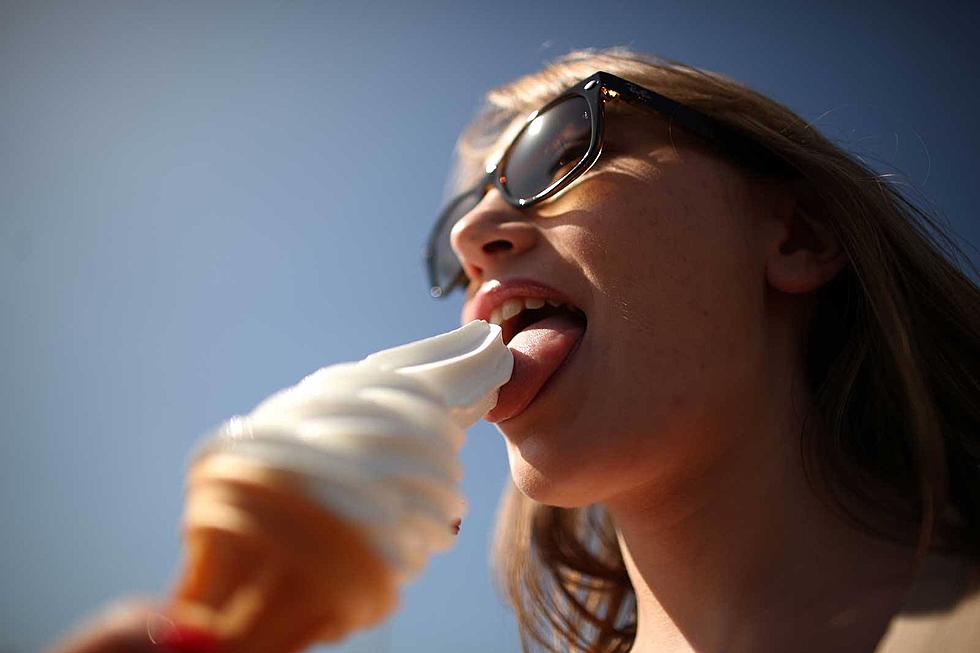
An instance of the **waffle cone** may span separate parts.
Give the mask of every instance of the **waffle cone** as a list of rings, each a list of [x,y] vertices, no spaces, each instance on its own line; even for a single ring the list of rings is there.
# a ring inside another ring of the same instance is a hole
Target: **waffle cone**
[[[394,575],[358,526],[304,495],[295,477],[243,457],[219,452],[197,462],[189,473],[184,528],[186,558],[173,593],[173,613],[177,621],[209,630],[236,653],[292,653],[318,642],[338,641],[354,631],[377,624],[396,608],[397,588]]]

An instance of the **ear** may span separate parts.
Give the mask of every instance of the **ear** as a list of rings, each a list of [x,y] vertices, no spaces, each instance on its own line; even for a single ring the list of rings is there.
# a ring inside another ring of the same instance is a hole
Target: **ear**
[[[768,231],[766,271],[768,281],[771,286],[786,293],[806,293],[816,290],[835,277],[847,262],[847,257],[831,229],[824,223],[812,218],[796,197],[789,197],[779,205],[775,220]]]

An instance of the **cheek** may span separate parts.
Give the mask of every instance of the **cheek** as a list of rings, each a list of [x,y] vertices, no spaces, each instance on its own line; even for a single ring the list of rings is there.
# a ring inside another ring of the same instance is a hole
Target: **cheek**
[[[706,410],[735,382],[755,347],[752,341],[758,332],[764,277],[761,269],[755,269],[748,246],[726,204],[709,194],[669,193],[655,209],[636,208],[634,237],[620,238],[619,245],[627,256],[611,261],[603,295],[615,310],[601,312],[604,341],[611,359],[628,372],[622,374],[622,382],[639,384],[663,409],[701,406]]]
[[[568,229],[563,240],[592,286],[592,313],[589,320],[590,345],[580,364],[578,408],[562,421],[563,431],[529,439],[518,449],[508,445],[517,484],[556,504],[581,505],[609,492],[662,475],[692,474],[699,464],[735,445],[725,426],[758,384],[763,275],[757,267],[733,211],[722,198],[708,189],[679,188],[673,193],[663,192],[644,202],[626,202],[595,192],[594,220]]]
[[[758,319],[765,269],[755,264],[739,220],[719,190],[679,188],[672,192],[665,190],[643,202],[608,205],[616,212],[606,221],[576,240],[582,254],[582,266],[593,285],[594,301],[605,347],[624,356],[647,352],[669,362],[675,370],[693,373],[725,358],[737,348],[748,324]]]

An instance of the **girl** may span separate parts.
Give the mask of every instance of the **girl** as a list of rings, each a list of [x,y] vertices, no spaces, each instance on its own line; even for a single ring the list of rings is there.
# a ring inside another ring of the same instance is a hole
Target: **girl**
[[[428,258],[433,295],[465,290],[464,318],[497,321],[515,357],[515,371],[490,416],[505,438],[513,482],[503,500],[495,548],[497,574],[515,609],[525,649],[542,651],[923,653],[980,651],[980,384],[980,292],[954,264],[958,250],[937,224],[877,175],[780,104],[720,75],[618,49],[576,53],[488,95],[488,107],[460,140],[456,198],[439,218],[430,239]],[[89,629],[60,652],[146,651],[146,607],[137,607]],[[192,651],[201,641],[170,634],[171,647]]]

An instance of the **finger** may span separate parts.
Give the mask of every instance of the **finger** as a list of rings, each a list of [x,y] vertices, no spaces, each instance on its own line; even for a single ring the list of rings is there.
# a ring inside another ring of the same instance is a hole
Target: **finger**
[[[161,653],[161,649],[155,646],[148,636],[147,629],[147,619],[158,612],[158,608],[150,601],[127,601],[116,604],[105,610],[94,618],[78,626],[48,653]]]
[[[177,623],[164,613],[158,613],[148,618],[146,628],[147,638],[156,646],[153,650],[159,653],[216,653],[220,650],[219,641],[215,635],[208,631],[185,623]]]

